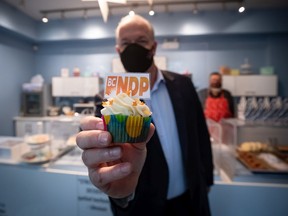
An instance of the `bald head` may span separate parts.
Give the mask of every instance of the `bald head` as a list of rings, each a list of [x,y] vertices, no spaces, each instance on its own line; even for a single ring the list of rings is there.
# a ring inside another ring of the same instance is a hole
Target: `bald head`
[[[128,15],[122,18],[119,23],[116,29],[115,34],[116,38],[116,42],[118,45],[120,35],[122,30],[125,29],[125,30],[130,29],[141,29],[146,32],[147,36],[152,41],[154,41],[154,31],[153,27],[149,21],[143,17],[135,14],[136,15]]]

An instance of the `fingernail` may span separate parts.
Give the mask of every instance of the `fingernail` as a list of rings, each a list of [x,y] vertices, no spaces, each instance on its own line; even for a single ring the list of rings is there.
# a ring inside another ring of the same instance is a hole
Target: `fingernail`
[[[108,140],[108,134],[106,133],[100,133],[98,138],[99,142],[99,144],[106,145]]]

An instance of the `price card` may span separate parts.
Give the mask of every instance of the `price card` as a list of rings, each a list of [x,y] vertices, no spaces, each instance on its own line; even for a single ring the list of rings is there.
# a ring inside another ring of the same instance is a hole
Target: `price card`
[[[78,216],[86,216],[90,215],[105,216],[111,216],[113,215],[110,207],[110,203],[107,195],[106,195],[95,187],[90,181],[87,177],[78,176],[77,182],[78,194]]]
[[[123,73],[119,74],[110,74],[106,76],[105,81],[105,88],[104,97],[107,98],[114,97],[120,93],[130,93],[131,98],[136,98],[149,99],[150,97],[150,74],[148,73]]]

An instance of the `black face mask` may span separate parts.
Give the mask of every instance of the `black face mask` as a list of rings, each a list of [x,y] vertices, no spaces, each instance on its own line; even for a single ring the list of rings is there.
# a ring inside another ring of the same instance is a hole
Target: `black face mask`
[[[126,71],[131,72],[146,72],[152,64],[153,62],[153,55],[151,54],[151,50],[145,48],[137,44],[133,43],[133,44],[128,45],[125,49],[120,55],[121,61]]]

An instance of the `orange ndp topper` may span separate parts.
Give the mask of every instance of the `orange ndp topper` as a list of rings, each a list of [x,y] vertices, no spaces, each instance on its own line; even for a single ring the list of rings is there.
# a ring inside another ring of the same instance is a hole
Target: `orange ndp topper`
[[[104,97],[107,98],[114,97],[118,94],[122,92],[126,93],[129,92],[131,93],[131,97],[147,99],[148,98],[150,98],[150,74],[148,73],[122,73],[120,74],[115,74],[107,75],[105,85],[105,93]]]

